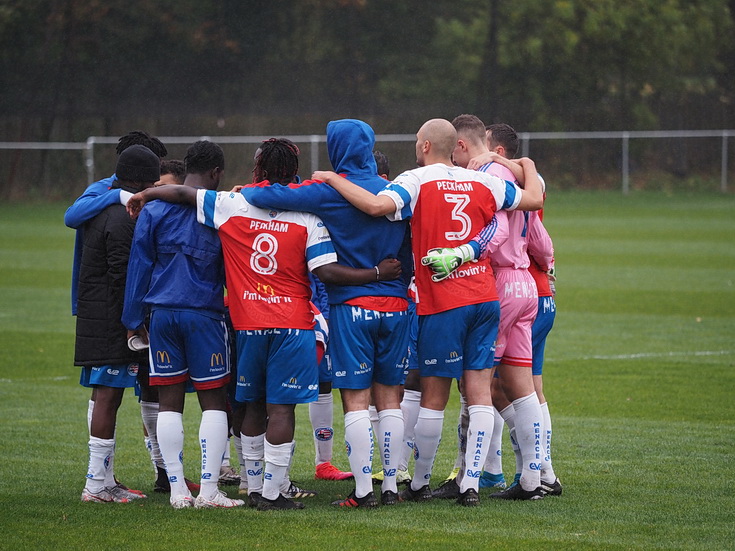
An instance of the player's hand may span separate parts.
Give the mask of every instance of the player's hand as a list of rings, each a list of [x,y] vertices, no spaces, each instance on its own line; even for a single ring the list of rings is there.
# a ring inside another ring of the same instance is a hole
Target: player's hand
[[[466,262],[474,261],[476,253],[475,250],[469,242],[454,248],[438,248],[430,249],[421,261],[423,266],[428,266],[435,272],[431,280],[437,282],[447,278],[453,271]]]
[[[332,171],[322,171],[316,170],[318,171],[314,171],[311,177],[312,180],[324,182],[329,184],[332,177],[337,175]]]
[[[400,261],[395,258],[386,258],[379,263],[378,266],[379,274],[378,281],[388,281],[397,279],[402,274],[402,266]]]
[[[437,282],[441,281],[446,278],[463,263],[463,258],[460,252],[453,248],[435,248],[427,251],[426,256],[422,257],[421,261],[422,265],[427,266],[435,272],[432,276],[432,281]]]
[[[507,166],[508,161],[496,152],[489,151],[489,152],[480,155],[471,159],[468,164],[467,168],[473,170],[477,170],[481,167],[487,164],[495,162],[500,164],[504,166]]]
[[[471,159],[470,160],[467,166],[468,169],[473,170],[477,170],[484,165],[494,162],[499,162],[498,159],[500,157],[497,153],[493,152],[488,152],[480,155]]]
[[[136,219],[146,202],[145,196],[143,192],[138,192],[131,197],[128,201],[126,205],[126,209],[131,218]]]
[[[242,185],[236,185],[229,191],[232,193],[238,193],[246,186]]]

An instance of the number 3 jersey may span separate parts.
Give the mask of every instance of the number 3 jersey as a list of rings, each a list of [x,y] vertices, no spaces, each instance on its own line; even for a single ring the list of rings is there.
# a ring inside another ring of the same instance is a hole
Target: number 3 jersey
[[[247,330],[277,328],[312,329],[314,325],[314,317],[310,305],[311,292],[308,272],[326,264],[336,262],[337,258],[327,229],[318,217],[307,213],[260,209],[249,204],[241,193],[197,190],[197,218],[199,222],[218,230],[223,250],[230,314],[235,330]]]
[[[431,268],[421,265],[420,260],[429,249],[440,247],[456,247],[466,242],[491,221],[497,209],[515,209],[520,201],[522,192],[515,184],[491,175],[458,167],[441,164],[434,164],[401,173],[380,195],[388,195],[396,205],[396,210],[386,216],[392,220],[411,219],[412,238],[417,292],[417,314],[422,315],[432,314],[463,306],[498,300],[493,273],[487,259],[474,263],[465,264],[441,282],[431,282]]]

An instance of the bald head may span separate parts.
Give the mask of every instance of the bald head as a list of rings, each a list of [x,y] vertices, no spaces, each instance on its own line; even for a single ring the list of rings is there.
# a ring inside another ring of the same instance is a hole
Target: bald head
[[[446,162],[450,160],[457,140],[457,133],[450,121],[443,119],[431,119],[422,125],[417,134],[417,160],[422,161],[418,164],[430,164],[436,162]],[[420,150],[423,150],[424,159],[418,159]],[[426,147],[427,141],[429,145]]]

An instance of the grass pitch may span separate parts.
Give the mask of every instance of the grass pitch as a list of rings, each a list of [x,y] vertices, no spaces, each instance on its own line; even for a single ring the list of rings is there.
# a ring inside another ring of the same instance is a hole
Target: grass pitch
[[[79,370],[73,366],[74,321],[69,312],[69,288],[73,233],[62,225],[64,205],[1,205],[0,213],[0,549],[283,549],[468,549],[732,549],[735,536],[732,462],[735,457],[735,197],[726,195],[679,195],[564,192],[549,196],[545,219],[557,251],[557,321],[548,341],[544,383],[554,427],[554,466],[564,485],[564,496],[531,503],[493,502],[481,491],[482,506],[469,510],[445,501],[372,510],[334,510],[328,503],[352,490],[352,483],[313,481],[313,451],[306,407],[297,411],[297,453],[291,478],[320,493],[303,511],[263,513],[251,510],[171,510],[166,496],[152,493],[143,503],[109,505],[84,504],[79,501],[87,463],[86,390],[78,385]],[[151,491],[154,475],[143,446],[139,407],[129,392],[119,414],[116,471],[128,486]],[[433,487],[451,470],[455,454],[456,390],[445,418],[445,432],[434,472]],[[198,406],[192,396],[186,410],[186,473],[196,479]],[[342,446],[335,443],[335,464],[348,468]],[[512,478],[512,452],[506,448],[505,477]],[[335,405],[337,441],[342,434],[339,399]]]

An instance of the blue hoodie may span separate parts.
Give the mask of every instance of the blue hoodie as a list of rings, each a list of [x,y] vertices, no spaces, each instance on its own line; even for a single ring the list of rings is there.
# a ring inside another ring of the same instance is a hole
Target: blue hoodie
[[[340,263],[356,268],[371,268],[387,257],[397,257],[402,263],[403,277],[393,281],[373,282],[358,286],[325,285],[330,304],[339,304],[358,297],[371,296],[382,296],[406,298],[407,283],[413,267],[408,236],[407,221],[391,222],[385,217],[372,217],[355,208],[327,183],[308,180],[301,183],[286,185],[269,185],[257,184],[245,187],[242,192],[249,203],[262,208],[303,211],[318,215],[327,226]],[[330,160],[335,171],[359,186],[375,194],[382,190],[388,182],[379,176],[373,154],[375,138],[372,128],[362,121],[350,119],[330,121],[327,126],[327,147]]]

